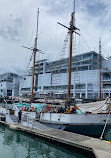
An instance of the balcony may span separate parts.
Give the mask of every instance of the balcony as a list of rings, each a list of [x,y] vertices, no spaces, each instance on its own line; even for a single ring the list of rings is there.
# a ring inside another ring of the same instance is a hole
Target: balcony
[[[104,81],[108,82],[106,81],[111,81],[111,78],[104,78],[100,81],[106,82]]]

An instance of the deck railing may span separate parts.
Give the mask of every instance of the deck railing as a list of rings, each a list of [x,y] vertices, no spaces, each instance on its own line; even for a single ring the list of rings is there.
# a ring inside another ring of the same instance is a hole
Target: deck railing
[[[22,116],[21,123],[26,126],[33,128],[33,122],[34,122],[36,118],[33,116],[27,113],[26,113],[22,114]]]

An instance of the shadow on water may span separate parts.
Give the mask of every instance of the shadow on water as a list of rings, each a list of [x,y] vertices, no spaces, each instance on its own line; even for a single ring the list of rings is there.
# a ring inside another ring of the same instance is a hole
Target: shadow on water
[[[77,153],[62,147],[60,145],[56,145],[48,142],[44,140],[42,140],[32,135],[30,135],[24,132],[16,131],[11,130],[2,125],[0,125],[0,157],[7,158],[7,157],[10,158],[63,158],[61,157],[68,158],[85,158],[88,156],[83,156],[83,154],[79,154]]]

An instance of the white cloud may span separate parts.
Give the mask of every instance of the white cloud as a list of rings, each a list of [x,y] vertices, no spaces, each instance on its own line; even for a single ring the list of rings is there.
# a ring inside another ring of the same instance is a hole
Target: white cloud
[[[40,8],[39,31],[38,48],[45,52],[48,59],[50,60],[59,58],[63,45],[64,40],[67,34],[67,29],[57,24],[59,22],[69,27],[70,18],[70,14],[73,9],[73,0],[46,0],[21,0],[17,1],[13,0],[0,0],[0,59],[0,65],[1,73],[10,71],[15,72],[21,72],[21,70],[24,70],[24,63],[26,63],[26,59],[30,58],[31,51],[27,51],[26,49],[22,48],[22,44],[29,47],[34,45],[34,41],[36,29],[36,12],[38,7]],[[107,0],[76,0],[76,23],[77,27],[81,29],[81,34],[90,48],[90,50],[94,50],[98,51],[99,36],[101,36],[102,40],[102,44],[103,48],[107,51],[110,56],[111,54],[111,32],[110,34],[111,28],[111,20],[110,22],[111,12],[110,8],[111,6],[111,1]],[[76,37],[76,44],[77,48],[76,50],[76,54],[84,52],[89,50],[81,36],[79,45],[79,37]],[[107,53],[103,51],[103,53],[106,57]],[[68,56],[68,48],[67,51]]]

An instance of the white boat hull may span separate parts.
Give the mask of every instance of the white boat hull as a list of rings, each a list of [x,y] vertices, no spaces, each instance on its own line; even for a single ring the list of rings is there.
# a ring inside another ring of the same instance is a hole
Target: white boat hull
[[[99,138],[101,136],[103,129],[108,117],[108,114],[78,114],[74,114],[52,113],[41,113],[40,118],[40,122],[41,122],[47,126],[50,127],[58,129],[66,130],[67,131],[76,133]],[[108,120],[104,135],[104,136],[107,135],[108,132],[111,132],[111,115],[110,115]]]
[[[94,125],[98,125],[99,124],[104,125],[108,117],[108,114],[72,114],[56,113],[41,113],[40,118],[40,122],[55,124],[62,124],[77,125],[90,125],[88,124],[92,125],[90,124]],[[108,120],[108,124],[110,124],[111,126],[111,115],[110,115]]]

